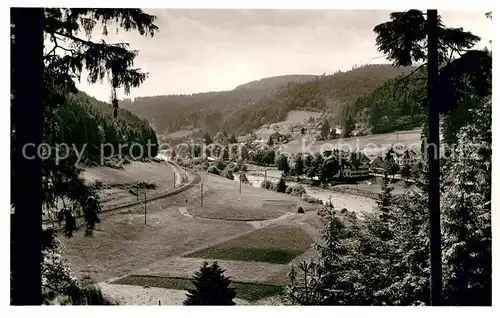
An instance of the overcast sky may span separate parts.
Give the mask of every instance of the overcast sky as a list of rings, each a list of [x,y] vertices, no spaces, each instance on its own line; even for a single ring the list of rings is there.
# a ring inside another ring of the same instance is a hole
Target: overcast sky
[[[330,74],[337,70],[347,70],[356,65],[387,62],[376,49],[373,28],[377,24],[388,20],[390,11],[303,10],[187,10],[147,9],[143,11],[156,15],[159,31],[154,38],[143,37],[136,33],[115,32],[111,29],[105,40],[111,42],[128,42],[133,49],[140,50],[135,65],[149,73],[148,80],[138,88],[132,88],[130,97],[172,94],[181,94],[232,89],[241,84],[266,77],[288,74]],[[480,49],[489,45],[488,41],[493,38],[493,22],[486,18],[483,11],[439,11],[446,26],[461,27],[481,37]],[[109,83],[89,85],[83,80],[77,87],[101,100],[108,101],[110,94]],[[95,32],[92,40],[104,38]],[[124,97],[123,91],[118,94],[120,99]]]

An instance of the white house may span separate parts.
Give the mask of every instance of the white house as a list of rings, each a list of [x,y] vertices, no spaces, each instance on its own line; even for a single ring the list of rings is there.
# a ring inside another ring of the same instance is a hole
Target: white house
[[[409,148],[394,148],[394,147],[389,150],[389,152],[391,152],[396,164],[397,164],[401,167],[405,165],[413,166],[413,165],[417,164],[420,158],[419,157],[417,153],[413,150]]]

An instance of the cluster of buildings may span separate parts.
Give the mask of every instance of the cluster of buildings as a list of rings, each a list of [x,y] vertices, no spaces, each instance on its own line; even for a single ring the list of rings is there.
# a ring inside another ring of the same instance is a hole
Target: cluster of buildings
[[[354,153],[352,152],[342,156],[341,167],[336,177],[351,178],[360,178],[368,176],[372,172],[383,172],[385,168],[385,155],[379,155],[372,158],[363,153]],[[413,150],[409,148],[395,148],[393,147],[384,152],[384,153],[389,155],[393,160],[393,162],[401,168],[406,165],[411,167],[417,164],[420,160],[420,156]]]

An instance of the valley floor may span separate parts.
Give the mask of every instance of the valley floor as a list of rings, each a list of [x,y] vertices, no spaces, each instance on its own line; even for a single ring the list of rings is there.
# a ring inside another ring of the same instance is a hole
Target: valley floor
[[[85,237],[83,231],[77,231],[72,239],[61,239],[66,247],[64,254],[70,262],[71,268],[78,277],[89,277],[100,284],[105,295],[123,304],[146,304],[179,305],[185,297],[184,287],[204,260],[216,260],[237,285],[238,304],[253,304],[280,301],[271,296],[289,282],[287,276],[291,265],[315,256],[313,244],[319,242],[322,223],[316,213],[316,206],[305,202],[299,198],[243,184],[241,194],[237,183],[219,176],[205,175],[199,180],[203,182],[203,203],[201,199],[201,182],[177,194],[147,202],[145,219],[144,204],[104,213],[92,237]],[[145,174],[138,172],[133,178],[140,176],[143,181],[158,182],[160,187],[168,188],[175,167],[164,164],[156,164],[156,170],[166,170],[158,174],[144,164]],[[93,169],[93,174],[106,178],[109,174],[105,168],[103,173]],[[155,286],[145,286],[151,277],[155,277]],[[296,214],[298,205],[305,209],[305,214]],[[189,181],[197,177],[189,172]],[[113,181],[121,177],[113,176]],[[168,185],[160,183],[164,179]]]

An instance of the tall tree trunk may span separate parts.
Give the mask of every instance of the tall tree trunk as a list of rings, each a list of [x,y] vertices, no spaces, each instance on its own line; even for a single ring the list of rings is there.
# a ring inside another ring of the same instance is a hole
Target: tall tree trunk
[[[440,200],[439,173],[440,166],[439,161],[439,111],[436,96],[437,93],[436,88],[438,74],[437,43],[437,10],[427,10],[428,59],[428,85],[427,89],[428,99],[428,143],[427,147],[429,170],[429,185],[428,190],[429,202],[430,250],[430,266],[431,270],[430,283],[431,292],[430,302],[431,306],[437,306],[442,305],[442,273],[441,250]]]
[[[14,95],[12,113],[12,124],[15,131],[14,151],[12,161],[13,178],[12,183],[12,196],[15,206],[15,211],[11,219],[11,304],[16,305],[38,305],[42,304],[41,285],[41,260],[42,212],[42,186],[41,159],[36,154],[36,150],[42,142],[43,132],[44,85],[43,78],[43,46],[44,8],[11,8],[11,21],[14,25],[13,32],[15,44],[11,44],[12,90]]]

